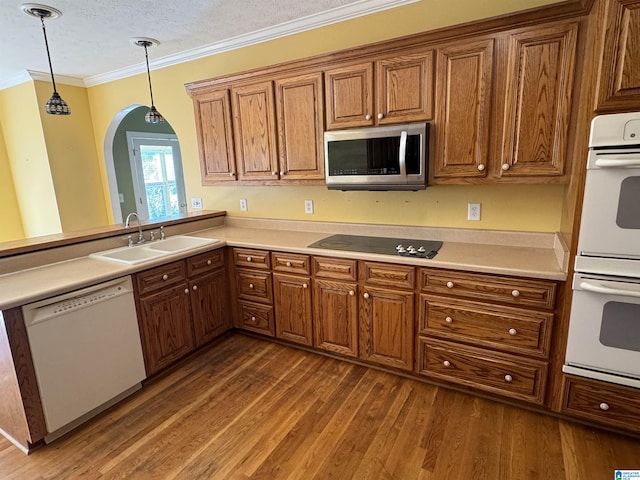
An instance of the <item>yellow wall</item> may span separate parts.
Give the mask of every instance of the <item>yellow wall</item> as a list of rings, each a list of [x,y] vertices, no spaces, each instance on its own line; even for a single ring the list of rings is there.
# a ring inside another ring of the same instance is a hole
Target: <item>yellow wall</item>
[[[495,0],[488,2],[469,0],[458,1],[453,9],[449,0],[424,0],[413,4],[360,18],[152,72],[152,79],[157,108],[170,122],[180,141],[188,197],[202,197],[205,209],[225,209],[230,216],[247,215],[253,217],[392,224],[401,224],[534,231],[555,231],[559,229],[565,187],[545,185],[533,186],[445,186],[431,187],[421,192],[351,192],[329,191],[323,187],[203,187],[201,183],[192,104],[184,88],[185,83],[383,40],[551,3],[544,0]],[[133,103],[149,104],[145,74],[90,88],[89,94],[97,145],[101,145],[109,122],[119,110]],[[478,222],[467,222],[467,202],[482,202],[482,219]],[[314,199],[315,215],[304,215],[304,199]],[[245,215],[239,211],[239,198],[248,198],[249,210]],[[105,201],[109,200],[105,187]]]
[[[20,212],[25,236],[30,237],[62,232],[59,216],[39,112],[42,107],[37,100],[32,81],[0,91],[0,124],[3,130],[6,150],[10,165],[17,202],[12,210]]]
[[[47,115],[44,108],[39,109],[40,116],[62,228],[65,233],[108,224],[108,218],[102,190],[102,178],[97,156],[88,98],[86,88],[59,84],[57,88],[61,96],[71,108],[72,115],[66,116]],[[39,106],[44,105],[51,95],[53,86],[48,82],[34,81]]]
[[[0,205],[2,205],[2,213],[0,216],[0,242],[24,238],[24,230],[22,226],[22,222],[16,194],[8,155],[6,150],[1,121],[0,124]]]

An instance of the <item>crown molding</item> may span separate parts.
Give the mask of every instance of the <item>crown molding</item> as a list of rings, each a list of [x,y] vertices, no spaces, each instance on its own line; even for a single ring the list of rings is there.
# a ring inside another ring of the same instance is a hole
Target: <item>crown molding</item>
[[[150,69],[154,70],[171,66],[225,52],[276,39],[371,14],[414,3],[421,0],[361,0],[354,3],[292,21],[231,38],[150,61]],[[139,64],[84,78],[84,86],[91,87],[146,72],[146,65]]]
[[[51,82],[51,74],[46,72],[42,72],[30,70],[23,70],[9,77],[6,77],[0,80],[0,90],[2,90],[25,83],[38,80],[39,81]],[[74,86],[86,87],[85,82],[80,78],[61,75],[55,75],[56,84],[63,85],[61,84]]]

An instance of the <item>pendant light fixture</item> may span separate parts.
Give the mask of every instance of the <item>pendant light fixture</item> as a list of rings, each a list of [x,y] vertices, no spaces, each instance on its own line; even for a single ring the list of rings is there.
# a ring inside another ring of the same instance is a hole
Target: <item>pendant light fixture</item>
[[[156,124],[165,122],[165,120],[161,114],[157,110],[154,105],[148,57],[148,47],[159,44],[159,41],[151,38],[143,37],[135,37],[130,40],[133,44],[144,48],[150,94],[151,102],[151,106],[145,117],[145,122],[151,124]]]
[[[49,100],[45,103],[45,109],[47,114],[56,115],[68,115],[71,113],[70,108],[57,92],[51,60],[45,26],[44,19],[54,19],[62,15],[61,11],[49,6],[38,4],[29,3],[21,5],[21,10],[25,13],[29,15],[40,19],[41,21],[47,55],[53,88],[53,93]]]

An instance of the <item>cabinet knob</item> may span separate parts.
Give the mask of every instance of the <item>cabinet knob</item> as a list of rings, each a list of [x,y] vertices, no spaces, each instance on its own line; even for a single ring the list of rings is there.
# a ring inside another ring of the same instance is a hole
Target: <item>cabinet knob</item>
[[[354,290],[350,290],[349,293],[350,296],[354,296],[355,294]]]
[[[192,290],[195,291],[199,288],[198,287],[197,285],[193,285]]]
[[[292,265],[290,261],[287,261],[286,264],[287,267],[291,267]]]
[[[207,262],[207,266],[208,264],[209,266],[213,263],[212,262],[211,260],[207,260],[206,264]]]
[[[287,172],[285,171],[281,171],[279,172],[281,176],[287,175],[286,174]]]
[[[480,171],[484,171],[485,169],[485,165],[483,164],[478,164],[477,169]]]
[[[378,113],[377,118],[379,119],[383,119],[384,117],[383,113]]]
[[[507,163],[501,165],[503,166],[501,167],[503,171],[506,171],[510,169],[510,165]]]
[[[451,363],[447,360],[446,359],[443,363],[444,366],[447,367],[451,366]]]
[[[370,114],[366,114],[365,116],[365,120],[369,120],[371,119],[371,115]]]
[[[254,284],[250,283],[249,286],[250,289],[254,289],[255,288]]]
[[[307,283],[303,283],[302,286],[305,290],[306,289],[308,288],[308,284]]]
[[[251,256],[247,256],[246,261],[248,262],[252,262],[253,260]]]
[[[234,172],[230,172],[229,175],[230,177],[234,177],[235,175],[235,173]]]
[[[452,288],[454,287],[454,283],[450,281],[449,280],[446,284],[446,285],[448,288]]]
[[[365,292],[363,296],[364,296],[365,299],[369,299],[370,298],[370,294]]]
[[[445,318],[445,322],[451,324],[453,321],[452,317],[449,316]]]
[[[512,382],[513,378],[511,375],[508,374],[504,376],[504,380],[509,383]]]
[[[185,294],[189,294],[189,290],[187,287],[184,291]]]
[[[272,176],[277,176],[278,174],[278,172],[276,171],[272,171]]]
[[[520,295],[520,294],[519,290],[515,289],[513,291],[512,289],[511,295],[515,298],[519,297]]]
[[[599,406],[600,409],[604,411],[610,410],[609,409],[610,407],[608,403],[602,402]]]
[[[168,281],[169,276],[166,274],[165,273],[162,277],[162,280],[166,281],[167,279]]]
[[[256,318],[257,317],[253,316],[251,317],[251,321],[255,323],[256,322]]]
[[[510,328],[508,332],[511,336],[515,336],[517,334],[517,330],[514,328]]]

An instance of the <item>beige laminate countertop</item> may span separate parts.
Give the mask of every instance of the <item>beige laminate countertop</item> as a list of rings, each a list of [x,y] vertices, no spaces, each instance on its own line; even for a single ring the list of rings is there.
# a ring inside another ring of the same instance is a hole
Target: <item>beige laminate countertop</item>
[[[136,265],[114,263],[83,256],[10,273],[0,276],[0,310],[15,307],[133,273],[176,260],[226,246],[262,249],[421,266],[553,280],[565,280],[567,275],[568,253],[557,235],[513,232],[474,232],[449,229],[426,229],[402,227],[356,227],[345,224],[318,224],[314,222],[268,221],[251,221],[247,219],[226,219],[223,226],[192,232],[188,235],[218,239],[212,244]],[[307,246],[333,233],[342,233],[405,238],[423,238],[443,241],[443,246],[436,256],[429,260],[395,256],[310,248]]]

